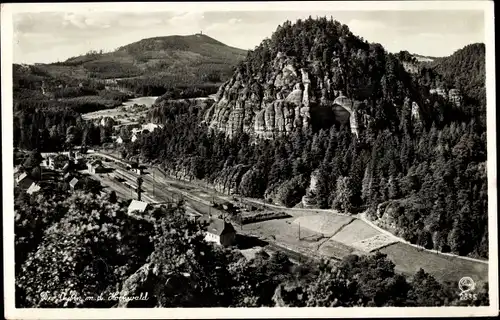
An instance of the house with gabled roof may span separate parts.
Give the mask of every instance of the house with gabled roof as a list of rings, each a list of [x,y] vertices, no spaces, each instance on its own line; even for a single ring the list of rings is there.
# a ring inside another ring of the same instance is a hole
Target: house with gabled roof
[[[145,202],[137,200],[133,199],[135,200],[132,200],[128,208],[127,212],[128,214],[137,213],[144,213],[148,207],[149,204]]]
[[[18,183],[29,176],[26,174],[28,173],[24,172],[19,175],[17,177],[15,181],[17,182],[15,183]]]
[[[98,173],[102,173],[106,171],[106,170],[102,164],[103,163],[99,160],[95,160],[87,164],[87,166],[89,173],[95,174]]]
[[[28,189],[34,182],[34,181],[28,174],[24,172],[16,179],[16,183],[18,187],[24,190],[28,190]]]
[[[225,246],[230,246],[234,244],[236,239],[236,231],[232,224],[224,219],[212,218],[207,219],[209,220],[204,220],[209,224],[205,233],[205,240],[209,242],[214,242],[220,245]]]
[[[73,190],[78,189],[81,185],[81,180],[77,179],[78,178],[73,178],[69,183],[70,188]]]
[[[26,192],[31,195],[32,194],[37,192],[40,191],[41,187],[35,182],[33,182],[27,190]]]

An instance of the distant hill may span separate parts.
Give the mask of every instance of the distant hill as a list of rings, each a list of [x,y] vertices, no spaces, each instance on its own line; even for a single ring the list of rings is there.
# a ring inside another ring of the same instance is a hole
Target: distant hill
[[[71,58],[57,65],[61,66],[82,67],[92,76],[98,78],[119,78],[141,76],[153,73],[158,76],[169,75],[173,73],[191,75],[200,77],[206,74],[215,78],[228,78],[232,73],[232,67],[246,57],[246,51],[228,46],[206,35],[196,34],[197,35],[159,37],[144,39],[119,48],[115,52],[101,54],[95,53]]]
[[[196,34],[187,36],[170,36],[145,39],[121,47],[115,51],[107,53],[93,52],[70,58],[63,62],[48,64],[36,64],[32,66],[25,66],[15,65],[14,69],[24,71],[15,73],[14,77],[26,77],[35,82],[29,85],[30,89],[41,89],[43,78],[47,87],[58,86],[61,82],[65,85],[74,86],[85,80],[123,79],[118,84],[136,93],[148,95],[160,95],[175,87],[190,87],[207,86],[215,88],[230,77],[237,63],[246,57],[246,51],[226,45],[206,35]]]

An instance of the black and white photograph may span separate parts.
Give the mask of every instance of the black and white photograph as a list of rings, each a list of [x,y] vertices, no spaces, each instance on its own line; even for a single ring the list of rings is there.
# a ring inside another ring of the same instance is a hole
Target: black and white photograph
[[[2,4],[2,142],[5,293],[6,319],[151,318],[352,317],[383,315],[444,316],[498,316],[498,279],[495,87],[493,1],[449,1],[333,2],[63,3]]]

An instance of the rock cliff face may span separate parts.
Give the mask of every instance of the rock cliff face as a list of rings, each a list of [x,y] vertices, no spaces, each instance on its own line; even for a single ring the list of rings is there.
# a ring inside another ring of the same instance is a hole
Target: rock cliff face
[[[302,204],[305,208],[310,207],[314,204],[311,203],[311,195],[315,194],[317,186],[319,172],[320,171],[316,170],[315,171],[311,173],[310,181],[308,189],[306,191],[306,195],[303,196],[302,200]]]
[[[459,89],[450,89],[447,94],[446,89],[440,88],[434,89],[434,88],[429,90],[430,95],[431,94],[435,94],[439,95],[448,100],[457,106],[460,106],[463,98],[461,93]]]
[[[402,63],[404,68],[408,73],[417,74],[419,70],[418,65],[418,64],[410,62],[406,62],[406,61]]]
[[[332,125],[334,121],[349,124],[353,133],[358,135],[358,123],[355,108],[360,102],[351,100],[339,90],[342,73],[340,67],[333,67],[331,71],[325,74],[315,62],[311,62],[309,66],[300,68],[293,57],[289,57],[279,52],[272,62],[273,73],[265,80],[258,76],[245,82],[241,73],[236,72],[232,78],[220,87],[214,104],[205,114],[204,121],[213,129],[225,132],[229,137],[233,137],[239,133],[244,132],[252,136],[270,139],[285,135],[298,128],[306,129],[312,127],[327,127]]]

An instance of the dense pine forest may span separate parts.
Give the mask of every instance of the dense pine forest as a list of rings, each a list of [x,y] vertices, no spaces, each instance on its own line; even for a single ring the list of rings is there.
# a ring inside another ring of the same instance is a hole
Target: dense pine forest
[[[316,66],[315,75],[329,73],[338,78],[333,85],[350,97],[364,102],[357,112],[368,120],[356,139],[347,126],[338,123],[328,128],[321,127],[297,128],[287,135],[273,139],[259,139],[245,132],[230,138],[218,131],[210,130],[203,121],[209,106],[183,102],[163,101],[150,111],[150,120],[165,124],[164,129],[143,137],[127,146],[123,152],[125,156],[141,155],[144,160],[161,163],[174,174],[181,173],[187,178],[205,179],[215,186],[236,185],[235,191],[241,195],[265,199],[288,206],[300,205],[306,197],[310,205],[352,213],[368,208],[369,216],[409,241],[431,249],[484,258],[488,257],[485,101],[484,75],[484,45],[477,44],[469,46],[440,61],[437,65],[420,68],[417,73],[407,73],[402,64],[403,55],[388,54],[381,45],[369,43],[353,35],[346,26],[332,20],[321,18],[282,24],[270,38],[265,40],[238,66],[234,76],[256,95],[263,95],[266,80],[274,71],[272,60],[279,52],[291,58],[296,66]],[[457,88],[463,96],[460,105],[431,90]],[[328,98],[328,93],[315,91],[314,76],[310,101],[319,100],[321,96]],[[309,188],[312,175],[318,180],[314,189]],[[418,108],[416,113],[410,101],[417,102]]]

